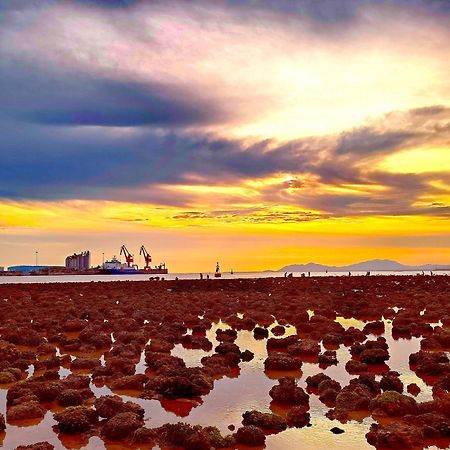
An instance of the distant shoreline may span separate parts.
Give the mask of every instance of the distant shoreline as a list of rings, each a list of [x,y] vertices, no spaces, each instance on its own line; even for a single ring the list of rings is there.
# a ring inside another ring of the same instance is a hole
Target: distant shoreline
[[[364,261],[342,266],[331,266],[312,262],[305,264],[289,264],[277,270],[277,272],[331,272],[338,272],[377,271],[390,272],[413,271],[435,271],[450,270],[450,264],[442,264],[430,263],[418,265],[406,265],[393,260],[385,259],[374,259],[372,260]]]

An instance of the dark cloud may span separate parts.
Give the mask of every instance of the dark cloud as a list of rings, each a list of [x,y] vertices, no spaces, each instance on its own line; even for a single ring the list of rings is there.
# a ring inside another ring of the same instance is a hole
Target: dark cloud
[[[308,16],[318,21],[329,23],[341,22],[351,20],[361,7],[373,5],[389,5],[413,8],[419,8],[433,12],[446,13],[450,12],[450,5],[448,0],[319,0],[223,0],[221,4],[234,9],[241,10],[253,10],[251,11],[263,10],[286,14],[293,16]],[[99,0],[75,0],[77,3],[106,8],[123,8],[132,7],[137,5],[153,3],[183,5],[187,3],[193,7],[200,5],[207,6],[210,0]]]
[[[75,0],[77,3],[89,5],[98,6],[109,8],[124,8],[132,6],[139,3],[139,0]]]
[[[441,139],[445,135],[449,136],[450,132],[449,120],[450,109],[442,105],[433,105],[402,112],[395,111],[384,115],[379,122],[369,126],[361,127],[342,133],[337,141],[334,153],[340,157],[356,155],[362,157],[390,153],[402,148],[412,147],[416,144],[420,145],[436,137]]]
[[[430,106],[419,108],[412,109],[410,112],[411,115],[418,116],[434,116],[442,114],[440,113],[445,113],[448,108],[442,105],[433,105],[435,106]]]
[[[123,188],[135,188],[149,184],[163,183],[188,182],[190,176],[195,175],[207,183],[222,182],[226,180],[238,180],[242,177],[258,177],[289,170],[304,171],[309,163],[306,157],[298,158],[293,148],[289,151],[283,148],[268,151],[268,142],[246,148],[239,140],[218,139],[213,137],[171,133],[161,133],[147,128],[125,132],[79,129],[74,133],[72,127],[53,127],[33,125],[24,126],[20,123],[9,121],[0,124],[2,163],[0,167],[0,193],[1,197],[56,198],[97,197],[99,189],[119,190]]]
[[[318,175],[323,183],[332,184],[353,183],[353,184],[361,182],[361,169],[360,169],[354,165],[354,159],[348,158],[340,158],[334,154],[333,157],[329,157],[322,161],[315,163],[312,172]]]
[[[442,190],[429,183],[434,180],[450,183],[443,167],[443,173],[406,174],[377,171],[361,165],[361,154],[373,156],[395,150],[406,136],[412,135],[422,143],[434,142],[438,133],[426,114],[426,128],[409,122],[410,112],[405,112],[402,129],[386,130],[383,135],[379,126],[345,134],[358,143],[357,150],[342,152],[342,138],[305,138],[280,145],[268,139],[249,145],[238,139],[228,139],[191,132],[158,131],[148,127],[127,129],[55,126],[27,124],[13,120],[0,120],[0,150],[2,157],[0,168],[0,197],[7,198],[56,199],[84,198],[150,202],[187,207],[190,203],[189,193],[174,193],[169,189],[171,184],[239,184],[242,179],[259,178],[287,173],[296,175],[278,185],[257,189],[269,204],[292,204],[332,214],[385,213],[424,211],[412,206],[422,194],[443,194]],[[361,194],[327,194],[312,192],[308,179],[311,175],[319,186],[338,186],[350,184],[361,187]],[[376,186],[386,186],[383,192],[369,195],[365,192]],[[441,206],[432,205],[426,210],[438,214],[444,211]],[[447,131],[441,129],[442,143],[447,140]],[[229,196],[230,204],[240,196]]]
[[[344,22],[351,20],[363,6],[372,6],[387,5],[414,8],[419,8],[433,12],[446,13],[450,13],[450,3],[446,0],[322,0],[320,1],[314,0],[226,0],[227,4],[237,8],[260,9],[265,9],[271,11],[292,15],[308,16],[318,21],[329,23]]]
[[[439,217],[449,217],[450,206],[442,202],[424,204],[420,199],[424,194],[428,196],[448,194],[446,188],[433,186],[430,182],[438,180],[445,184],[450,181],[450,177],[445,172],[439,173],[405,174],[399,173],[388,173],[376,171],[359,173],[359,178],[355,179],[354,184],[349,186],[344,183],[336,185],[339,189],[325,193],[321,190],[319,184],[317,190],[310,186],[303,190],[291,191],[287,196],[285,184],[271,185],[263,188],[261,193],[263,201],[274,204],[278,203],[295,205],[322,211],[331,217],[386,216],[417,215],[433,215]],[[383,186],[381,190],[371,190],[372,185]],[[333,187],[330,183],[324,186]]]
[[[61,0],[2,0],[0,3],[0,11],[22,11],[26,9],[40,8],[46,5],[57,5],[62,3]],[[115,8],[125,8],[142,3],[149,2],[146,0],[66,0],[65,3],[70,4],[76,4],[94,7]]]
[[[418,136],[418,133],[411,131],[390,131],[384,132],[375,130],[369,127],[365,127],[346,133],[342,134],[340,139],[336,147],[336,152],[338,155],[351,153],[363,155],[369,155],[373,153],[390,152],[403,146],[412,138]]]
[[[107,126],[134,126],[149,125],[173,127],[197,124],[205,125],[225,120],[225,112],[215,102],[209,101],[194,92],[186,92],[175,86],[151,83],[147,84],[101,78],[72,72],[46,71],[38,65],[28,65],[13,61],[4,60],[0,65],[0,115],[27,122],[51,125],[84,125]]]
[[[263,12],[284,16],[290,20],[302,19],[306,18],[329,26],[341,24],[345,25],[355,17],[361,9],[368,7],[390,6],[397,7],[417,13],[428,12],[436,14],[450,14],[450,2],[446,0],[304,0],[222,0],[218,2],[211,2],[211,0],[67,0],[68,4],[78,5],[97,9],[114,10],[124,10],[142,6],[160,6],[174,8],[188,8],[199,11],[203,8],[211,8],[211,4],[226,9],[244,17],[250,17],[256,13]],[[3,0],[0,4],[0,11],[21,11],[25,9],[40,8],[46,5],[54,5],[62,2],[55,0]],[[318,32],[327,31],[324,29],[318,30]]]

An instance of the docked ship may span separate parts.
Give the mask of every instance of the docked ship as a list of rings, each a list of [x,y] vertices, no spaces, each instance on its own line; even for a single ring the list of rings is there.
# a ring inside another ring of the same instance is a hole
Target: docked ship
[[[168,269],[164,262],[154,267],[150,267],[151,257],[143,245],[141,247],[140,254],[143,255],[146,263],[144,269],[139,269],[137,265],[133,264],[134,257],[123,244],[120,251],[121,256],[123,254],[126,260],[126,263],[122,263],[115,255],[111,260],[104,262],[100,272],[103,274],[127,274],[125,275],[134,274],[168,274]]]
[[[129,267],[126,263],[122,263],[115,255],[111,260],[104,262],[100,273],[107,274],[138,274],[139,270],[137,266],[133,266]]]

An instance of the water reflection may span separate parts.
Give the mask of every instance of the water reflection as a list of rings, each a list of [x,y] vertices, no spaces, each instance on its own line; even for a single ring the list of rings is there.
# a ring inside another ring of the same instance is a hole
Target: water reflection
[[[168,423],[185,422],[194,425],[217,426],[223,434],[228,434],[230,426],[240,427],[244,411],[255,410],[285,415],[286,411],[271,402],[269,391],[276,384],[279,377],[289,375],[294,376],[300,386],[306,389],[305,379],[322,371],[345,387],[353,377],[345,369],[345,364],[352,358],[348,347],[341,345],[335,346],[338,364],[321,369],[315,360],[302,359],[302,369],[291,373],[271,371],[264,371],[264,361],[267,356],[266,339],[255,339],[251,331],[241,329],[237,334],[236,344],[243,350],[247,349],[254,353],[254,360],[240,364],[240,371],[216,380],[213,389],[208,395],[196,400],[146,400],[139,398],[140,391],[112,391],[106,386],[91,384],[91,388],[97,397],[115,393],[120,395],[126,401],[130,400],[145,408],[145,425],[152,428]],[[311,393],[310,400],[311,427],[300,429],[289,429],[281,433],[268,436],[266,448],[276,450],[293,448],[324,449],[372,449],[364,437],[373,421],[366,413],[353,414],[345,424],[327,419],[324,414],[330,409],[320,401],[317,394]],[[28,444],[47,440],[57,448],[78,449],[125,449],[126,445],[109,442],[105,443],[98,437],[87,438],[70,436],[54,432],[53,412],[57,410],[56,405],[47,405],[48,410],[44,418],[37,423],[8,423],[7,433],[0,433],[0,445],[12,449],[21,444]],[[400,378],[404,384],[416,383],[422,389],[416,400],[425,401],[432,399],[431,388],[410,369],[408,359],[410,354],[419,350],[421,338],[393,339],[391,320],[384,320],[385,330],[384,336],[389,346],[390,357],[385,368],[379,367],[376,371],[376,379],[380,380],[383,370],[394,370],[400,373]],[[202,357],[213,354],[214,350],[208,351],[185,348],[178,343],[170,353],[183,359],[188,367],[200,366]],[[216,330],[231,328],[221,321],[212,325],[206,332],[206,336],[215,348],[219,343],[216,338]],[[367,322],[338,316],[335,320],[345,328],[354,327],[361,330]],[[147,370],[143,352],[135,371],[152,376],[152,372]],[[6,389],[0,389],[0,412],[6,414]],[[285,324],[284,337],[296,334],[295,326]],[[334,425],[344,430],[343,434],[335,435],[330,430]],[[66,368],[59,368],[60,377],[65,377],[72,372]],[[271,330],[279,324],[275,321],[269,328],[269,337],[274,337]],[[72,356],[78,356],[77,352],[70,352]],[[89,356],[100,357],[99,353]],[[326,349],[321,344],[321,352]],[[375,339],[376,335],[368,338]]]

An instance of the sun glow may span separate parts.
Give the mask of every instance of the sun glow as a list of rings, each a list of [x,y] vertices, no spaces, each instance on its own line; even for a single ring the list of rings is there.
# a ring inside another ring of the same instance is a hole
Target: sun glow
[[[450,147],[444,148],[422,148],[400,151],[387,156],[379,165],[380,169],[395,173],[415,173],[438,172],[450,172]]]

